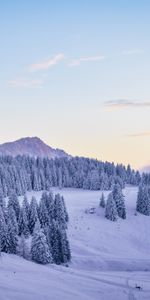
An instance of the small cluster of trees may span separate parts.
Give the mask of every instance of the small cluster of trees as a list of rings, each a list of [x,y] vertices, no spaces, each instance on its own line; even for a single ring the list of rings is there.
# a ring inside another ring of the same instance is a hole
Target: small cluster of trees
[[[55,264],[67,263],[71,258],[71,253],[66,231],[69,218],[66,208],[64,198],[58,194],[54,196],[51,192],[49,193],[43,192],[42,196],[38,205],[35,197],[32,197],[30,204],[26,196],[25,195],[21,207],[16,194],[13,190],[10,195],[6,206],[5,200],[2,194],[0,194],[0,247],[1,251],[14,254],[18,254],[28,259],[31,259],[36,262],[44,264],[49,263],[57,263]]]
[[[0,157],[0,190],[5,197],[10,195],[12,189],[15,190],[17,195],[24,195],[27,191],[34,190],[36,191],[45,190],[49,191],[52,186],[56,186],[61,188],[66,187],[81,188],[93,190],[110,190],[117,183],[123,188],[127,184],[139,185],[141,181],[141,177],[138,171],[136,173],[129,165],[127,168],[121,164],[115,166],[114,163],[103,162],[93,159],[78,157],[62,158],[50,159],[46,158],[22,156],[13,157],[9,156]],[[145,176],[143,180],[146,180]]]
[[[140,184],[138,192],[137,199],[136,210],[142,214],[149,216],[150,216],[150,186],[146,184]]]
[[[113,221],[117,221],[118,217],[123,218],[121,219],[126,219],[126,209],[125,205],[124,196],[122,192],[121,186],[119,184],[115,184],[111,193],[109,193],[106,203],[105,202],[104,194],[102,192],[102,195],[100,201],[100,206],[104,208],[105,208],[105,217],[110,220]]]

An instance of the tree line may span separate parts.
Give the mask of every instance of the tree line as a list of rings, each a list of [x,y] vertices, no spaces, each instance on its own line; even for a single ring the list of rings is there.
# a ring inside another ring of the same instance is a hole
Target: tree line
[[[123,188],[126,184],[139,185],[140,181],[146,180],[150,182],[150,177],[147,178],[146,175],[141,177],[140,172],[132,170],[130,166],[126,167],[121,164],[115,166],[114,163],[104,162],[93,159],[79,157],[50,159],[46,158],[22,156],[13,157],[9,156],[0,156],[0,190],[4,197],[9,196],[11,189],[15,191],[17,195],[24,195],[28,191],[34,190],[35,191],[45,190],[49,191],[52,186],[61,188],[66,187],[80,188],[92,190],[111,190],[115,184],[119,184]]]

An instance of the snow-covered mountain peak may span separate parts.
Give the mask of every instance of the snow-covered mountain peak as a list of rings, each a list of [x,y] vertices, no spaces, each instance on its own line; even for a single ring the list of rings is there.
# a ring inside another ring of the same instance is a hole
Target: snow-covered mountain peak
[[[54,158],[57,157],[68,157],[68,154],[64,151],[60,149],[55,149],[49,146],[43,142],[40,138],[36,137],[26,137],[15,141],[6,143],[0,145],[0,155],[9,155],[13,156],[22,155],[27,155],[37,157],[37,156],[42,157]]]

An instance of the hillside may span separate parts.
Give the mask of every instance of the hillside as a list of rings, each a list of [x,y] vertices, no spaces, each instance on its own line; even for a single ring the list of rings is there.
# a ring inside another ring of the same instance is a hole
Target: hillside
[[[38,156],[43,158],[44,157],[52,158],[61,157],[66,157],[69,155],[64,151],[59,149],[55,149],[51,147],[46,144],[40,139],[37,137],[25,137],[27,138],[22,138],[16,141],[12,142],[5,143],[0,145],[0,155],[10,155],[14,157],[18,155],[23,155],[36,157]]]
[[[116,222],[112,222],[104,218],[104,210],[98,207],[99,203],[100,191],[87,191],[76,189],[64,189],[60,191],[64,196],[70,217],[69,228],[69,236],[72,253],[72,261],[68,267],[52,265],[43,266],[26,261],[18,257],[11,255],[3,254],[0,263],[0,288],[1,300],[20,300],[36,298],[38,300],[48,300],[52,299],[57,300],[61,300],[63,297],[68,300],[82,299],[87,300],[114,300],[118,299],[125,300],[129,299],[131,300],[135,299],[139,300],[150,299],[150,240],[149,235],[150,221],[150,217],[139,214],[135,215],[135,208],[137,192],[137,188],[131,187],[127,187],[124,191],[127,210],[127,220],[120,219]],[[27,192],[29,200],[34,193],[38,201],[41,195],[41,192]],[[85,209],[96,208],[95,214],[85,213]],[[142,291],[139,291],[135,288],[136,284],[142,287]],[[55,193],[59,190],[54,189]],[[109,192],[105,192],[105,197],[108,193]]]

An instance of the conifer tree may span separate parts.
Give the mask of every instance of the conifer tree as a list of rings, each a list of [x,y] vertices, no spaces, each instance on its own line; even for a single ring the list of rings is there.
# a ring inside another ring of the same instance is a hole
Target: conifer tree
[[[40,224],[38,221],[35,226],[35,227],[32,239],[31,248],[31,254],[32,260],[38,263],[43,264],[51,263],[53,261],[52,256],[50,252],[49,246],[48,246],[45,234],[44,233],[40,226]]]
[[[50,217],[49,219],[48,211],[43,199],[41,199],[39,206],[39,218],[42,229],[43,228],[47,226],[49,226],[50,222]]]
[[[29,221],[29,226],[30,232],[32,235],[34,228],[35,224],[38,220],[37,204],[36,199],[35,197],[32,197],[30,205]]]
[[[11,221],[15,234],[18,235],[19,231],[18,224],[16,217],[15,210],[14,212],[13,206],[8,206],[7,211],[7,220],[9,218]]]
[[[7,236],[7,227],[4,216],[3,211],[1,205],[0,208],[0,239],[1,247],[1,251],[5,251],[6,250]]]
[[[30,205],[28,201],[27,196],[25,195],[23,200],[22,207],[24,207],[26,214],[28,222],[29,224],[29,219],[30,209]]]
[[[113,198],[116,204],[117,212],[119,217],[123,219],[126,219],[126,211],[124,199],[124,195],[123,197],[121,186],[119,184],[115,184],[112,191]]]
[[[54,218],[58,223],[61,228],[66,229],[67,227],[66,219],[66,215],[64,209],[64,205],[61,197],[60,194],[56,194],[55,196],[54,207]]]
[[[17,250],[17,254],[25,259],[27,259],[27,261],[30,257],[29,246],[28,248],[27,242],[24,235],[22,234],[20,238],[20,240],[18,244]]]
[[[136,207],[137,211],[145,215],[149,216],[150,214],[150,195],[148,186],[144,185],[140,185],[139,188],[137,199],[137,203]]]
[[[19,235],[23,234],[26,237],[24,238],[28,238],[30,234],[28,223],[28,220],[26,212],[25,206],[22,206],[20,210],[19,218],[18,223],[19,231]]]
[[[18,239],[18,238],[15,231],[13,227],[13,225],[10,218],[8,218],[7,225],[7,247],[6,252],[11,254],[15,254],[17,253]]]
[[[115,201],[114,201],[112,193],[111,192],[108,196],[107,203],[106,201],[105,216],[106,218],[112,221],[117,221],[117,217],[118,217],[116,205]]]
[[[100,199],[100,207],[105,208],[106,205],[105,200],[103,192]]]
[[[17,222],[19,218],[20,209],[20,206],[16,193],[13,191],[12,191],[9,197],[8,203],[8,207],[12,206],[16,214]]]

